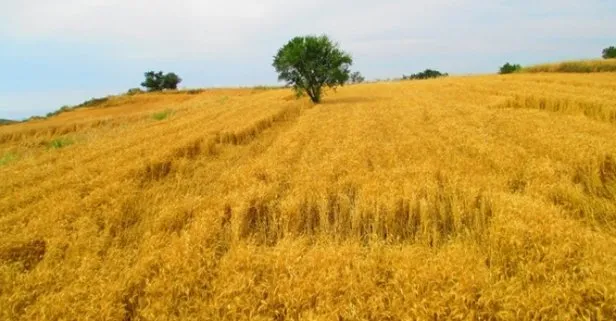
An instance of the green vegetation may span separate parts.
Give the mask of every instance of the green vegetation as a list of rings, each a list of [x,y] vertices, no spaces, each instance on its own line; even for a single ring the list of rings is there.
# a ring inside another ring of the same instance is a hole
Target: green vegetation
[[[18,121],[6,119],[0,119],[0,125],[6,125],[18,122]]]
[[[271,90],[281,89],[285,87],[281,86],[278,86],[262,85],[257,85],[249,88],[260,91]]]
[[[328,87],[334,89],[338,86],[341,86],[348,81],[350,72],[349,68],[353,62],[351,56],[340,49],[338,45],[330,40],[326,35],[316,36],[295,37],[279,50],[274,59],[273,65],[279,75],[279,81],[283,81],[292,86],[298,96],[307,94],[314,103],[320,103],[323,91],[323,87]]]
[[[1,156],[0,157],[0,166],[3,166],[8,164],[16,160],[17,160],[17,155],[9,152]]]
[[[47,112],[46,117],[51,117],[56,116],[64,112],[66,112],[74,110],[79,108],[92,107],[97,107],[109,101],[110,97],[103,97],[101,98],[92,98],[80,104],[75,106],[70,107],[72,106],[65,105],[53,112],[48,113]]]
[[[155,113],[152,116],[153,119],[158,120],[158,121],[163,120],[170,116],[173,112],[172,110],[168,109],[167,110]]]
[[[160,92],[159,90],[159,93],[174,95],[177,94],[184,94],[195,95],[200,94],[206,91],[206,89],[202,89],[201,88],[197,89],[190,89],[172,90],[174,89],[167,90]]]
[[[165,74],[161,71],[158,72],[150,71],[145,73],[145,81],[140,84],[144,87],[151,92],[155,91],[172,90],[176,90],[178,85],[182,80],[179,76],[174,73],[169,73]]]
[[[75,143],[72,139],[64,137],[60,137],[62,138],[57,138],[47,143],[47,147],[53,149],[58,149],[66,147],[71,145]]]
[[[507,63],[503,65],[500,69],[499,73],[502,74],[509,74],[521,71],[522,70],[522,66],[518,64],[511,64],[507,62]]]
[[[616,47],[612,46],[609,47],[602,50],[602,57],[605,59],[611,59],[616,58]]]
[[[104,97],[100,98],[92,98],[74,107],[75,108],[90,107],[94,107],[99,106],[105,103],[109,100],[109,97]]]
[[[191,95],[194,95],[203,93],[206,90],[202,89],[190,89],[183,91],[179,91],[180,93],[184,92]]]
[[[570,61],[558,63],[546,64],[542,64],[523,68],[522,72],[532,73],[547,72],[576,73],[610,72],[616,72],[616,59],[601,59],[597,60],[590,60]]]
[[[46,117],[52,117],[60,114],[61,113],[69,111],[77,107],[71,107],[67,105],[65,105],[63,106],[57,110],[53,112],[50,112],[46,114]]]
[[[362,83],[366,80],[365,79],[361,74],[361,73],[356,71],[350,74],[350,83],[355,84]]]
[[[143,90],[139,88],[132,88],[128,90],[126,94],[130,96],[143,93]]]
[[[436,70],[428,69],[425,70],[425,71],[410,75],[410,76],[403,75],[402,80],[421,80],[434,78],[445,77],[449,75],[446,73],[442,73]]]

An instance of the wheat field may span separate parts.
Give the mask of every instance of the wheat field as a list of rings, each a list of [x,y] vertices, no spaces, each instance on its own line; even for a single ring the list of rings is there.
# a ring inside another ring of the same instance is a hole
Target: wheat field
[[[616,320],[616,73],[594,74],[518,74],[506,76],[478,76],[352,85],[329,93],[320,106],[295,98],[290,90],[227,89],[206,90],[198,94],[146,94],[114,97],[99,107],[77,109],[51,118],[0,127],[0,320],[574,320]]]

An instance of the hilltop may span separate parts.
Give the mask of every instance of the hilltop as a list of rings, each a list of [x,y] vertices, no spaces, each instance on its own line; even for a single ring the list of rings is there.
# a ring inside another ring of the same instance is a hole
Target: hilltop
[[[188,320],[435,320],[615,319],[616,309],[616,73],[587,74],[522,74],[444,78],[344,86],[315,106],[306,99],[296,100],[291,90],[225,89],[173,94],[153,93],[112,97],[93,107],[82,107],[42,120],[0,126],[0,320],[70,319],[129,320],[165,319]]]

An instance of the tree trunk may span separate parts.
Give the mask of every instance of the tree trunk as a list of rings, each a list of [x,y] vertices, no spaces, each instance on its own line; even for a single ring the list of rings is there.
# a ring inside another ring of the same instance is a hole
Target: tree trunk
[[[310,96],[313,103],[317,104],[320,103],[321,99],[321,88],[319,87],[314,87],[313,89],[312,87],[312,92]]]
[[[320,103],[321,97],[321,92],[320,88],[307,88],[306,91],[312,102],[316,104]]]

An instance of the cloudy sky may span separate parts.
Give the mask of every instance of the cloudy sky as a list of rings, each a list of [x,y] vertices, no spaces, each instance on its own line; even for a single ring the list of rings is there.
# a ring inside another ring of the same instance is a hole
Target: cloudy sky
[[[369,79],[395,77],[429,68],[455,74],[492,73],[506,61],[529,64],[559,60],[600,57],[602,48],[615,44],[616,0],[494,0],[490,1],[468,0],[313,0],[309,1],[277,0],[0,0],[0,118],[18,119],[47,113],[67,104],[76,104],[90,98],[119,93],[138,86],[147,70],[176,71],[184,80],[182,87],[238,86],[276,83],[277,78],[271,65],[272,57],[280,46],[294,36],[309,34],[327,34],[353,55],[356,68]]]

